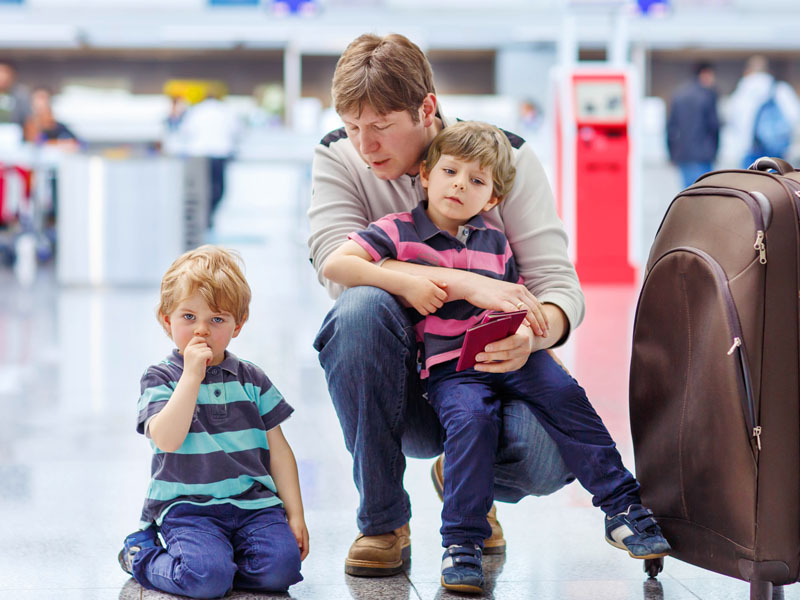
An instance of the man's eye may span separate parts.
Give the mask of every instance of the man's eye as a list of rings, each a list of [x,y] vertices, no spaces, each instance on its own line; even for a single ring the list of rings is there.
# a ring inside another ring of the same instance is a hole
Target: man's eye
[[[443,168],[443,171],[447,174],[451,175],[455,174],[455,170],[448,168]]]
[[[383,131],[387,129],[392,125],[390,124],[386,124],[388,125],[381,125],[379,126],[377,125],[376,124],[375,129],[379,131]]]
[[[479,179],[473,178],[472,181],[474,184],[479,185],[483,185],[484,183],[483,181]]]
[[[213,317],[212,320],[212,322],[217,323],[222,323],[224,322],[224,318],[220,317]]]
[[[182,316],[183,319],[188,320],[190,321],[195,319],[194,315],[187,313]]]

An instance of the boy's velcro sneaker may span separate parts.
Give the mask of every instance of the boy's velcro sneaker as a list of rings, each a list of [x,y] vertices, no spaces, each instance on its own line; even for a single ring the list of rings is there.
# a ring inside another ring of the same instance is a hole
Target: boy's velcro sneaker
[[[123,548],[119,553],[118,560],[121,567],[125,572],[131,575],[133,574],[132,564],[135,556],[141,549],[162,546],[158,538],[155,525],[151,525],[146,529],[135,532],[127,536],[124,541]]]
[[[639,504],[631,504],[626,511],[605,519],[605,536],[608,543],[616,547],[627,551],[631,557],[642,559],[651,559],[665,556],[671,551],[671,547],[664,537],[650,509],[646,508]]]
[[[467,593],[482,593],[484,588],[484,578],[482,568],[482,552],[479,546],[471,544],[450,545],[444,552],[441,570],[441,585],[447,589]]]

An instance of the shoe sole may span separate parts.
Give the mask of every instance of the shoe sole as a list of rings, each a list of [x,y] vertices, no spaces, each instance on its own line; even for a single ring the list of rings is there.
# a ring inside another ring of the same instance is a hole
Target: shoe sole
[[[443,577],[442,577],[440,581],[442,586],[443,587],[449,590],[465,593],[483,594],[484,590],[482,587],[463,584],[446,584]]]
[[[507,546],[504,539],[500,540],[500,543],[495,542],[490,544],[487,539],[484,543],[483,555],[501,555],[506,553]],[[440,500],[443,501],[443,493],[442,484],[438,477],[436,465],[439,463],[437,458],[437,462],[432,466],[430,474],[436,492]]]
[[[668,552],[660,553],[655,553],[641,556],[635,555],[628,550],[628,548],[622,544],[615,542],[607,537],[604,539],[611,545],[616,548],[626,551],[629,555],[631,557],[636,559],[647,560],[666,557],[669,553]]]
[[[347,558],[345,561],[345,573],[352,576],[363,577],[386,577],[398,574],[409,568],[411,563],[411,546],[409,545],[402,549],[401,554],[401,559],[395,563],[389,563],[377,561],[366,561]]]
[[[128,569],[124,561],[123,557],[124,549],[119,552],[118,557],[118,561],[123,571],[127,574],[132,576],[132,572]]]

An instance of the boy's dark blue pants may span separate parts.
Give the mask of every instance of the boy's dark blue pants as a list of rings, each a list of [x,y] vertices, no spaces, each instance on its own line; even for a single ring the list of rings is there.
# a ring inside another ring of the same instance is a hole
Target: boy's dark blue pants
[[[431,367],[428,383],[428,398],[446,431],[444,473],[444,505],[442,515],[443,546],[465,543],[481,544],[492,534],[485,517],[493,501],[494,462],[502,420],[503,401],[514,398],[528,402],[539,420],[558,446],[565,463],[581,483],[593,496],[593,504],[600,507],[608,516],[624,512],[630,504],[639,503],[639,484],[623,464],[614,442],[578,383],[543,350],[532,354],[523,368],[507,373],[484,373],[472,369],[456,372],[456,360]]]
[[[288,524],[284,509],[280,506],[254,510],[241,509],[230,503],[204,506],[182,503],[171,508],[164,518],[160,530],[167,547],[143,548],[133,560],[133,577],[144,587],[195,598],[219,598],[233,587],[263,592],[285,592],[289,586],[302,580],[300,552],[295,538]]]

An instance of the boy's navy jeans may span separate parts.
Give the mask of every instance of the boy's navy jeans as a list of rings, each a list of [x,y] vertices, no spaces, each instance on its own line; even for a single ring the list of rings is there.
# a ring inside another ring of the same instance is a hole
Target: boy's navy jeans
[[[360,496],[357,520],[359,530],[366,535],[379,535],[403,526],[411,517],[410,500],[403,486],[406,456],[428,458],[438,456],[444,449],[444,432],[432,407],[424,397],[416,366],[417,347],[412,323],[405,308],[390,294],[376,287],[358,286],[344,291],[324,320],[314,344],[325,372],[329,390],[344,436],[346,446],[353,457],[353,477]],[[538,421],[528,401],[509,400],[501,407],[502,423],[497,453],[493,454],[495,499],[515,503],[525,496],[551,494],[573,479],[555,444]]]
[[[444,503],[441,531],[444,545],[471,543],[481,545],[492,532],[485,518],[493,499],[493,463],[502,420],[499,414],[503,403],[516,399],[528,403],[558,447],[566,464],[585,488],[593,494],[593,503],[609,515],[624,512],[630,504],[639,503],[639,484],[625,467],[607,430],[576,381],[542,350],[531,355],[526,364],[518,370],[505,373],[485,373],[472,369],[456,372],[456,360],[431,367],[428,382],[428,397],[446,431],[444,471]]]
[[[167,513],[159,529],[167,547],[145,548],[137,553],[133,562],[133,577],[144,587],[195,598],[219,598],[233,587],[264,592],[285,592],[289,586],[302,580],[300,552],[282,506],[247,511],[231,504],[201,506],[185,503],[173,506]]]

